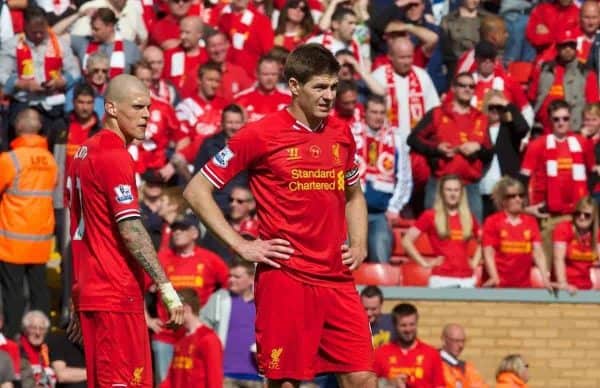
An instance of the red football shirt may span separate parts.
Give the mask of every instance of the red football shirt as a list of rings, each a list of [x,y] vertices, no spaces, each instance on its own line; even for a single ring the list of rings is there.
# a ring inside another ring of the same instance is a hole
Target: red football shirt
[[[65,196],[70,209],[73,262],[73,300],[78,311],[98,311],[143,312],[143,295],[144,273],[142,268],[129,253],[121,239],[117,223],[126,219],[140,217],[137,188],[135,182],[133,161],[126,149],[124,141],[115,133],[109,130],[103,130],[85,141],[75,156],[67,183]]]
[[[153,28],[149,32],[149,44],[151,44],[159,46],[163,43],[168,40],[175,39],[180,39],[180,30],[179,23],[172,15],[168,15],[163,18],[157,21],[153,24]]]
[[[495,251],[495,262],[500,282],[499,287],[515,287],[524,288],[531,287],[530,275],[533,262],[533,243],[539,243],[541,239],[537,222],[535,218],[521,213],[516,223],[511,223],[507,215],[503,210],[490,216],[485,220],[483,228],[483,247],[492,246]],[[484,274],[484,282],[489,277]]]
[[[453,277],[472,277],[473,271],[469,264],[469,255],[468,250],[469,240],[464,240],[462,230],[459,214],[449,215],[448,220],[449,237],[441,238],[438,234],[434,223],[435,213],[433,209],[428,209],[423,212],[414,225],[418,230],[427,235],[435,254],[444,257],[444,261],[441,265],[433,267],[432,272],[433,275]],[[479,225],[473,216],[473,226],[472,237],[477,238],[479,234]]]
[[[257,85],[238,93],[235,97],[235,103],[243,107],[246,111],[248,123],[249,122],[257,121],[265,116],[266,114],[273,113],[286,107],[291,103],[291,97],[289,93],[285,93],[277,89],[277,88],[267,93],[263,91]]]
[[[566,244],[566,255],[565,259],[566,269],[566,276],[568,283],[573,285],[580,289],[591,289],[592,287],[590,272],[593,262],[597,260],[597,255],[596,248],[592,246],[591,232],[578,238],[575,234],[572,221],[564,221],[556,226],[553,232],[553,243],[561,242]]]
[[[201,49],[197,55],[189,55],[179,46],[176,47],[165,51],[164,56],[165,65],[163,71],[163,77],[171,82],[176,88],[182,98],[190,97],[197,93],[198,85],[198,68],[209,59],[205,50]]]
[[[407,387],[414,388],[442,388],[446,387],[444,378],[442,361],[438,351],[431,346],[417,339],[411,348],[407,349],[402,349],[397,343],[393,342],[383,345],[376,349],[374,355],[374,371],[379,378],[394,379],[402,375],[406,376]]]
[[[341,246],[346,239],[345,201],[345,188],[359,182],[358,169],[354,161],[355,145],[350,129],[334,118],[327,119],[315,132],[298,121],[285,109],[244,127],[229,140],[228,146],[223,149],[201,169],[202,174],[219,189],[241,171],[248,169],[250,188],[257,202],[259,233],[261,239],[283,238],[290,242],[294,252],[290,259],[279,261],[284,271],[299,280],[307,283],[332,287],[344,283],[352,284],[352,275],[341,259]]]
[[[245,69],[239,66],[229,62],[225,62],[223,65],[223,70],[221,79],[221,83],[217,92],[217,96],[222,98],[228,102],[228,103],[233,101],[236,94],[248,88],[253,84],[253,80]]]
[[[76,152],[86,139],[90,136],[90,132],[97,122],[95,117],[88,125],[84,126],[76,120],[74,113],[69,116],[69,125],[66,144],[65,173],[69,171],[70,165]]]
[[[175,345],[174,354],[168,374],[165,380],[160,386],[162,388],[187,388],[191,387],[206,388],[222,388],[223,384],[223,350],[219,339],[213,330],[205,326],[201,326],[192,333],[185,336]]]

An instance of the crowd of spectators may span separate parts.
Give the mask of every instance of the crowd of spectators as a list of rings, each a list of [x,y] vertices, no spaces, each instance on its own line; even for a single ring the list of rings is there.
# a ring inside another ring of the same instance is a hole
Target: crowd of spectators
[[[591,288],[590,269],[598,264],[598,203],[600,196],[600,6],[597,1],[459,0],[327,0],[89,0],[7,0],[0,5],[0,216],[0,282],[2,295],[4,339],[0,345],[12,357],[13,381],[35,380],[39,386],[76,386],[85,380],[81,350],[61,337],[45,339],[51,306],[57,306],[59,325],[68,323],[70,279],[69,224],[64,197],[65,175],[82,142],[102,128],[104,94],[109,78],[129,72],[147,84],[152,99],[145,140],[128,146],[136,167],[143,219],[172,284],[181,291],[186,307],[185,327],[175,332],[163,327],[165,312],[149,283],[146,317],[151,331],[156,380],[173,387],[187,386],[185,371],[200,363],[206,366],[194,379],[225,378],[206,386],[259,387],[261,379],[252,360],[253,328],[252,268],[241,262],[191,215],[182,196],[182,188],[201,167],[219,152],[243,125],[285,108],[292,99],[281,74],[288,53],[302,43],[319,43],[329,49],[340,62],[338,93],[332,116],[349,124],[357,145],[356,157],[369,211],[368,261],[376,263],[393,262],[396,247],[402,246],[404,258],[430,269],[429,287],[531,287],[531,266],[539,267],[543,287],[574,292]],[[248,239],[259,238],[257,207],[243,172],[214,196],[234,228]],[[59,301],[50,299],[45,275],[52,248],[61,255],[62,284]],[[522,357],[512,356],[504,360],[498,379],[526,379]],[[393,311],[392,331],[406,318],[419,315],[404,304]],[[200,351],[196,343],[179,344],[186,331],[194,334],[193,341],[208,345]],[[450,365],[459,357],[447,347],[440,358]],[[462,331],[451,325],[444,329],[445,343]],[[417,241],[427,238],[434,255],[424,255]],[[377,368],[386,379],[395,366],[380,362]],[[374,333],[377,344],[388,334]],[[300,158],[290,147],[287,158]]]

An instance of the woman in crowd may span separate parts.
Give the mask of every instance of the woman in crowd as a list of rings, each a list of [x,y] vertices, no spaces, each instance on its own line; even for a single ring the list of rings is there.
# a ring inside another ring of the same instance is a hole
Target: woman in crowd
[[[500,364],[496,374],[496,388],[527,388],[527,383],[529,379],[529,365],[520,354],[512,354],[505,357]]]
[[[595,165],[592,172],[589,177],[590,191],[595,200],[600,204],[600,103],[593,103],[585,105],[583,113],[583,124],[580,130],[581,134],[593,141],[594,146],[595,160]]]
[[[310,10],[306,1],[302,0],[288,0],[281,11],[275,32],[274,45],[284,48],[291,51],[305,40],[314,31],[314,22]]]
[[[554,269],[558,287],[573,293],[578,290],[587,290],[593,288],[590,276],[590,269],[593,265],[598,263],[598,253],[600,248],[598,244],[598,205],[592,197],[586,196],[577,203],[572,222],[568,220],[557,225],[553,232],[553,245]]]
[[[546,259],[542,249],[540,233],[537,221],[534,217],[524,213],[525,190],[522,183],[514,178],[505,176],[497,182],[492,193],[492,197],[498,211],[486,219],[483,228],[483,253],[485,265],[484,282],[483,287],[502,287],[525,288],[531,287],[531,268],[534,261],[542,274],[542,281],[545,288],[552,289],[549,279],[546,263]]]
[[[479,263],[481,255],[481,250],[478,243],[472,258],[469,257],[469,243],[473,240],[478,240],[479,225],[469,209],[465,189],[459,177],[454,175],[446,175],[439,180],[433,208],[425,211],[407,232],[402,241],[403,246],[409,256],[422,266],[432,268],[432,275],[429,279],[429,287],[475,287],[474,269]],[[437,257],[429,261],[423,258],[415,246],[415,242],[422,233],[426,234]]]

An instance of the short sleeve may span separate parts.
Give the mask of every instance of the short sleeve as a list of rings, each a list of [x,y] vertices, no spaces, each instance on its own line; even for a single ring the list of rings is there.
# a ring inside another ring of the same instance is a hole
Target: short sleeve
[[[490,217],[486,219],[483,227],[483,231],[482,244],[485,248],[487,246],[498,247],[499,245],[499,238],[496,227],[496,217]]]
[[[374,357],[373,369],[377,377],[382,378],[387,377],[386,358],[385,351],[385,345],[375,350]]]
[[[66,361],[65,353],[65,349],[66,345],[59,335],[50,335],[47,341],[49,350],[50,362],[57,361]]]
[[[421,214],[413,226],[418,229],[421,233],[427,233],[433,225],[434,215],[433,211],[429,210],[427,210]]]
[[[521,173],[528,176],[531,176],[533,172],[536,168],[536,161],[538,157],[539,139],[537,139],[528,144],[525,153],[521,167]]]
[[[438,388],[442,388],[446,387],[445,379],[444,377],[442,360],[440,356],[439,352],[432,348],[432,379],[431,384],[432,382],[432,387]]]
[[[249,126],[244,128],[234,135],[229,141],[227,145],[223,148],[202,167],[200,171],[217,189],[221,189],[234,177],[241,171],[246,169],[256,161],[261,156],[264,151],[262,141],[256,126]]]
[[[348,125],[346,128],[346,134],[349,141],[349,147],[348,154],[345,167],[345,178],[346,186],[351,186],[359,182],[360,178],[359,167],[358,161],[356,155],[356,144],[353,136]]]
[[[141,217],[134,171],[134,163],[131,157],[124,148],[123,150],[108,152],[102,155],[97,166],[99,173],[95,177],[100,181],[99,183],[105,194],[110,214],[113,216],[117,223],[129,218],[137,218]]]
[[[556,226],[552,234],[552,241],[555,242],[563,242],[567,243],[570,242],[572,236],[569,236],[572,234],[570,228],[571,230],[571,227],[570,222],[563,222]]]

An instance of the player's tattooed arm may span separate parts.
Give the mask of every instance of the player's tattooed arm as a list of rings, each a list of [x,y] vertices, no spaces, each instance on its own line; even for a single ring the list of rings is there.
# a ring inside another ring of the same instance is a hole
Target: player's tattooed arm
[[[118,223],[119,231],[125,245],[131,254],[135,259],[144,269],[156,284],[166,283],[169,281],[165,273],[158,260],[157,255],[149,235],[139,218],[129,218]]]

